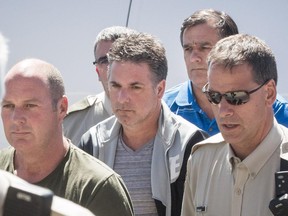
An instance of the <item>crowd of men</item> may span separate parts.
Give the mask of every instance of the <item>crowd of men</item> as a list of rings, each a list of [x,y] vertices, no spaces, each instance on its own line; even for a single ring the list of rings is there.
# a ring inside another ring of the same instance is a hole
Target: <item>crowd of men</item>
[[[286,184],[285,166],[281,165],[286,162],[288,146],[288,102],[277,91],[278,74],[275,57],[271,49],[266,43],[256,36],[240,33],[234,20],[225,12],[211,9],[203,9],[195,12],[184,20],[180,29],[180,42],[189,80],[166,90],[166,76],[176,76],[176,71],[168,71],[165,47],[159,39],[150,34],[119,26],[113,26],[103,29],[97,36],[94,44],[95,70],[103,87],[103,92],[87,96],[69,107],[63,79],[58,69],[52,64],[37,58],[24,59],[14,65],[5,75],[3,96],[1,100],[1,115],[6,138],[10,146],[0,150],[0,169],[11,173],[32,184],[50,189],[56,195],[72,201],[86,208],[96,215],[137,215],[194,216],[198,215],[245,216],[287,215],[288,203],[282,202],[288,193],[276,184],[279,174]]]

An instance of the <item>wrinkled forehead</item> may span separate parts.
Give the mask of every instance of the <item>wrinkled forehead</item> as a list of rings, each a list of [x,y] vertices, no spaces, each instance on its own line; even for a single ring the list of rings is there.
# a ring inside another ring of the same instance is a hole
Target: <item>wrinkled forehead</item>
[[[227,87],[226,91],[231,90],[235,90],[243,89],[244,86],[255,82],[253,78],[253,76],[252,67],[248,64],[244,64],[236,65],[232,67],[226,67],[225,65],[221,64],[213,64],[209,66],[208,71],[208,80],[209,86],[213,87],[218,86],[222,88],[220,89]],[[231,89],[229,87],[230,85]]]

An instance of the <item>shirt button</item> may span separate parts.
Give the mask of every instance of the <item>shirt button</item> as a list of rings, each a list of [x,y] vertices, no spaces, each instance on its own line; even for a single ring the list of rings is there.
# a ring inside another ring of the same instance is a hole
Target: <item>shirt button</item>
[[[239,195],[237,196],[241,195],[241,190],[242,189],[238,188],[236,190],[236,195]]]
[[[213,128],[209,128],[210,133],[212,130],[213,132]]]

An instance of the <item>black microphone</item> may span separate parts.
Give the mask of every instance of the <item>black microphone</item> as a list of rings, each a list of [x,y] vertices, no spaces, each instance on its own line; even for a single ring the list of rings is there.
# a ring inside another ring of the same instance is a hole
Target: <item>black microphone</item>
[[[0,170],[0,216],[64,216],[77,216],[81,215],[90,216],[96,216],[87,209],[73,202],[66,199],[55,196],[51,190],[38,186],[31,184],[8,172]]]

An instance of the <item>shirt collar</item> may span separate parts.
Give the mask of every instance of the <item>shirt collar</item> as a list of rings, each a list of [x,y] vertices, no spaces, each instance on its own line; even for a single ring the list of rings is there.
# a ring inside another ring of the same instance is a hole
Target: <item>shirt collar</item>
[[[281,130],[275,118],[272,127],[267,135],[257,148],[248,156],[241,162],[247,167],[247,168],[249,172],[252,176],[254,175],[256,176],[264,165],[272,155],[273,153],[279,149],[279,162],[280,160],[280,148],[281,142],[283,138],[282,135]],[[229,149],[229,160],[231,164],[232,168],[236,163],[240,162],[240,159],[235,156],[232,149],[231,148],[229,144],[230,151]]]
[[[192,88],[191,82],[190,80],[186,82],[180,87],[179,92],[176,98],[176,103],[180,106],[186,106],[190,105],[195,101],[195,97],[193,93]]]

